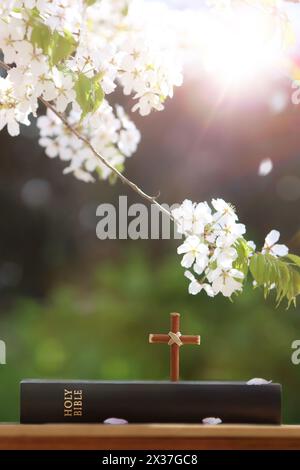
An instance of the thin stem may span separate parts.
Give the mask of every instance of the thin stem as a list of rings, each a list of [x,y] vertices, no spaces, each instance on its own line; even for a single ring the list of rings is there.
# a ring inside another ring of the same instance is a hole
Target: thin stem
[[[68,129],[72,133],[80,140],[91,150],[93,154],[98,160],[112,171],[122,182],[124,184],[128,186],[140,196],[152,204],[155,204],[162,213],[166,215],[172,220],[175,221],[170,211],[168,210],[159,203],[157,201],[155,196],[150,196],[132,181],[126,177],[116,168],[103,157],[94,147],[87,138],[83,135],[75,128],[71,125],[63,114],[57,111],[51,103],[40,96],[38,99],[44,106],[52,111],[63,123]],[[0,59],[0,67],[8,71],[12,68],[1,60]]]

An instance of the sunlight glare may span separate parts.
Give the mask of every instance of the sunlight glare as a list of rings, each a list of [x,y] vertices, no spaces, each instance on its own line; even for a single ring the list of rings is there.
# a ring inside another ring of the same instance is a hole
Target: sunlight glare
[[[266,77],[278,66],[282,63],[284,57],[283,50],[283,31],[278,19],[263,11],[264,10],[244,8],[235,11],[229,15],[223,16],[217,16],[206,22],[205,29],[202,33],[205,38],[205,44],[203,44],[204,63],[209,73],[229,87],[239,88],[245,84]]]

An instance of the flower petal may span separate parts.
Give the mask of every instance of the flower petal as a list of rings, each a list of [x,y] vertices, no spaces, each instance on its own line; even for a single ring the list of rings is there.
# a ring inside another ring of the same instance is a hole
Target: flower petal
[[[213,297],[215,296],[212,286],[208,284],[203,284],[202,287],[205,291],[209,297]]]
[[[222,423],[222,420],[220,418],[216,417],[208,417],[203,419],[202,418],[202,423],[205,425],[217,425]]]
[[[196,262],[193,267],[194,271],[199,275],[201,275],[203,272],[207,264],[207,262],[205,266],[200,259],[201,262],[200,263]]]
[[[255,251],[256,249],[256,244],[252,241],[248,241],[247,244],[251,250]]]
[[[177,248],[177,252],[179,255],[182,254],[187,253],[190,249],[189,245],[185,242]]]
[[[244,279],[244,275],[243,272],[240,271],[236,269],[232,269],[230,272],[230,275],[235,278],[238,279]]]
[[[204,249],[207,249],[206,245],[205,245],[201,243],[199,237],[196,235],[190,235],[186,240],[186,242],[190,248],[191,249],[195,249],[198,251],[202,249],[202,251],[204,246]]]
[[[280,232],[276,230],[272,230],[266,237],[265,240],[265,244],[270,247],[270,246],[274,245],[279,239],[280,237]]]
[[[202,289],[202,287],[200,283],[196,280],[194,280],[194,281],[190,283],[188,291],[189,290],[190,295],[197,295]]]
[[[195,259],[194,255],[190,252],[185,254],[181,262],[181,265],[186,268],[190,268],[192,265]]]
[[[195,277],[190,271],[186,270],[184,273],[184,276],[192,282],[195,281]]]
[[[18,122],[16,120],[12,120],[7,123],[7,130],[10,135],[10,136],[14,137],[19,135],[20,131],[20,128]]]
[[[266,385],[272,383],[272,380],[268,381],[264,379],[260,378],[255,378],[248,380],[246,384],[249,385]]]
[[[128,424],[128,421],[124,419],[116,418],[112,418],[114,417],[110,418],[109,418],[103,421],[104,424],[117,425],[121,425]]]
[[[288,247],[285,245],[281,244],[277,244],[271,248],[271,253],[276,255],[277,256],[282,257],[287,255],[289,251]]]

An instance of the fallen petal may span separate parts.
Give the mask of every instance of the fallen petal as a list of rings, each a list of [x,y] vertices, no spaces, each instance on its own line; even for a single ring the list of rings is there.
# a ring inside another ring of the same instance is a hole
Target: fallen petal
[[[273,164],[272,160],[268,158],[261,161],[259,166],[258,173],[259,176],[266,176],[271,172],[273,168]]]
[[[209,418],[204,418],[202,421],[203,424],[206,425],[217,425],[222,423],[222,420],[220,418],[212,417],[207,417]]]
[[[116,418],[112,418],[114,417],[110,418],[109,418],[102,422],[105,424],[116,425],[121,425],[128,424],[128,421],[124,419]]]
[[[264,385],[272,383],[272,380],[268,381],[264,379],[260,378],[254,378],[250,380],[247,383],[247,385]]]

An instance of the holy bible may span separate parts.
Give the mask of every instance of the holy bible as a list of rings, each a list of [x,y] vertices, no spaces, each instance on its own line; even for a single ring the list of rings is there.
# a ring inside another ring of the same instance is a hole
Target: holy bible
[[[205,417],[218,417],[225,423],[244,423],[281,424],[281,385],[272,383],[264,385],[248,385],[244,382],[135,382],[32,380],[23,380],[21,384],[20,423],[102,423],[105,419],[113,417],[125,419],[130,423],[200,423]]]

